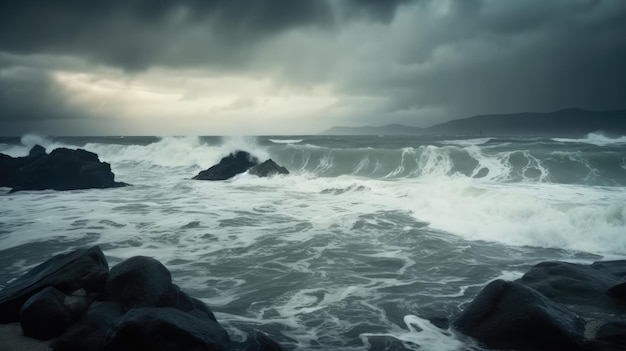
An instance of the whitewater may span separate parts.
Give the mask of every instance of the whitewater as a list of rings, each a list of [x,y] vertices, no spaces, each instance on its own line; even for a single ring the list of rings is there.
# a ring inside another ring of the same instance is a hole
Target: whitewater
[[[50,151],[58,147],[81,148],[97,153],[102,161],[109,162],[117,180],[132,184],[125,188],[64,191],[26,191],[9,194],[9,189],[0,187],[0,288],[52,255],[99,244],[112,265],[134,255],[154,256],[170,269],[175,284],[209,305],[233,339],[244,339],[250,326],[262,331],[289,350],[482,350],[479,344],[455,332],[449,325],[489,280],[518,278],[534,264],[552,259],[586,264],[598,260],[626,258],[626,137],[611,139],[595,133],[580,139],[546,138],[459,138],[428,136],[317,136],[201,137],[45,137],[29,135],[18,138],[0,138],[0,153],[24,157],[36,143]],[[224,182],[196,181],[191,178],[235,150],[245,150],[263,161],[270,158],[290,170],[290,174],[261,179],[244,173]]]

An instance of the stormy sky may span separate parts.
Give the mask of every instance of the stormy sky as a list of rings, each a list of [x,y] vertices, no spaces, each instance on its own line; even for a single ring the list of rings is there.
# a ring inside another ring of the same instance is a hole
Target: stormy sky
[[[55,135],[152,135],[313,134],[335,125],[382,125],[395,123],[425,127],[441,121],[480,114],[530,111],[545,112],[570,107],[603,110],[626,108],[626,0],[191,0],[15,0],[0,3],[0,135],[42,134]]]

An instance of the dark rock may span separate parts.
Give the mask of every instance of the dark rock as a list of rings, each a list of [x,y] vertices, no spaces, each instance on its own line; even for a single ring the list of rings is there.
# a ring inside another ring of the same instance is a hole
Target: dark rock
[[[283,349],[278,343],[271,339],[265,334],[259,331],[253,330],[249,335],[245,342],[240,345],[238,349],[242,351],[283,351]]]
[[[84,289],[80,289],[66,296],[63,302],[65,306],[72,315],[76,317],[80,317],[89,307],[92,301],[92,299],[88,297],[87,293]]]
[[[16,168],[16,159],[8,155],[0,153],[0,187],[9,187],[9,180],[12,176]]]
[[[590,350],[622,350],[626,349],[626,323],[612,322],[603,324],[597,328],[594,337],[594,343],[590,345]]]
[[[81,249],[65,254],[57,255],[41,264],[0,290],[0,323],[19,322],[19,314],[23,304],[33,295],[47,287],[52,286],[64,293],[70,293],[83,288],[89,293],[96,294],[103,294],[108,275],[108,264],[100,248],[96,246],[89,249]]]
[[[254,175],[261,177],[267,177],[272,176],[278,174],[284,174],[286,175],[290,173],[286,168],[278,165],[272,159],[268,159],[268,160],[249,169],[249,174]]]
[[[202,171],[192,179],[199,180],[225,180],[234,177],[235,175],[243,173],[252,167],[258,164],[258,159],[255,157],[244,151],[236,151],[235,153],[221,159],[221,160],[218,164],[213,166],[206,170]]]
[[[54,351],[94,351],[99,350],[107,330],[120,318],[124,315],[122,309],[118,304],[111,302],[105,302],[97,301],[91,305],[82,319],[74,325],[65,333],[54,341],[51,346]]]
[[[536,290],[553,301],[570,306],[580,315],[587,318],[597,318],[603,315],[607,317],[618,311],[626,315],[626,305],[607,295],[607,291],[618,282],[620,278],[626,275],[626,260],[614,261],[599,262],[589,265],[574,264],[565,262],[544,262],[536,265],[520,279],[520,282]]]
[[[64,302],[66,295],[53,287],[48,287],[32,296],[23,304],[20,315],[20,321],[24,336],[45,340],[61,335],[70,325],[73,321],[73,316],[71,311],[65,306]]]
[[[623,350],[626,339],[626,305],[620,297],[620,290],[624,281],[620,280],[626,275],[626,260],[596,262],[590,265],[575,264],[564,262],[545,262],[535,265],[519,281],[507,283],[500,281],[489,284],[474,300],[454,324],[459,330],[483,342],[488,346],[521,350],[539,350],[562,349],[587,350]]]
[[[173,307],[190,314],[200,319],[207,319],[212,321],[217,322],[216,318],[213,313],[206,304],[199,300],[191,297],[181,290],[177,285],[173,284],[173,287],[176,292],[176,299],[173,305],[166,307]]]
[[[583,350],[583,335],[585,327],[585,322],[571,310],[550,300],[535,290],[517,282],[508,282],[501,280],[496,280],[487,285],[478,295],[455,322],[456,329],[484,343],[490,347],[497,348],[521,350]]]
[[[23,190],[42,190],[46,189],[61,190],[66,190],[96,188],[107,188],[125,186],[125,183],[115,182],[113,174],[108,163],[101,162],[96,154],[80,149],[75,150],[60,148],[53,150],[50,154],[46,154],[44,148],[37,145],[31,149],[29,156],[20,158],[8,158],[3,156],[0,160],[0,186],[7,186],[12,188],[12,192]]]
[[[626,302],[626,277],[624,277],[616,284],[607,289],[606,294],[607,292],[607,295],[613,298],[621,300],[625,302]]]
[[[39,145],[35,145],[34,148],[33,146],[29,152],[29,157],[34,157],[47,154],[46,153],[46,149],[43,147]]]
[[[171,281],[171,275],[168,269],[158,261],[152,258],[143,256],[135,256],[120,263],[112,268],[106,286],[107,297],[111,300],[119,303],[124,310],[139,307],[161,307],[173,305],[176,301],[178,294]]]
[[[171,351],[178,350],[182,351],[201,350],[231,350],[232,348],[228,334],[218,323],[202,320],[174,308],[137,308],[129,311],[112,326],[105,336],[102,350],[109,351],[132,351],[136,350]]]

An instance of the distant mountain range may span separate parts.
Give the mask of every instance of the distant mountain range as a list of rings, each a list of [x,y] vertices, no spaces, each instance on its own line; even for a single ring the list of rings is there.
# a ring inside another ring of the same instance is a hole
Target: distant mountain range
[[[581,136],[594,132],[601,132],[607,135],[626,135],[626,110],[594,111],[572,108],[548,113],[523,113],[482,115],[449,121],[425,128],[395,124],[378,127],[333,127],[319,134],[328,135],[437,135],[494,136],[566,136],[570,137]]]

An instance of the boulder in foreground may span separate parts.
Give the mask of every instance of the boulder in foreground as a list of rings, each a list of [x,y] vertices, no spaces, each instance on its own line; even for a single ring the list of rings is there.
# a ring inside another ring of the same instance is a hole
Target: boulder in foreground
[[[456,329],[484,343],[486,347],[519,350],[581,350],[586,351],[597,350],[610,351],[624,350],[626,343],[626,307],[620,293],[626,272],[626,260],[597,262],[589,265],[574,264],[565,262],[544,262],[535,266],[520,279],[513,282],[497,280],[488,284],[466,308],[455,322]]]
[[[53,257],[0,290],[0,324],[19,321],[24,335],[42,340],[53,338],[51,345],[53,351],[104,351],[167,350],[186,351],[209,350],[238,351],[282,351],[281,346],[264,334],[252,329],[244,342],[233,342],[226,331],[217,321],[214,314],[203,302],[188,295],[172,282],[169,270],[158,261],[150,257],[136,256],[119,263],[109,271],[107,261],[98,246]],[[0,340],[0,349],[4,346]]]
[[[96,294],[102,294],[109,274],[108,264],[99,246],[88,249],[80,249],[70,253],[57,255],[36,267],[10,284],[0,291],[0,323],[18,322],[20,318],[20,310],[25,302],[32,296],[48,287],[53,287],[64,293],[69,294],[77,290],[82,289],[89,293]]]
[[[11,187],[13,192],[24,190],[70,190],[96,188],[106,188],[121,187],[128,184],[114,181],[115,175],[111,172],[110,164],[100,161],[97,154],[81,149],[74,150],[65,148],[57,148],[48,155],[43,147],[36,145],[30,151],[28,156],[14,158],[0,153],[0,186]]]

